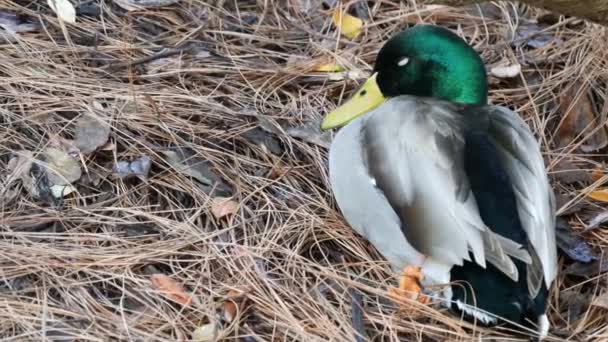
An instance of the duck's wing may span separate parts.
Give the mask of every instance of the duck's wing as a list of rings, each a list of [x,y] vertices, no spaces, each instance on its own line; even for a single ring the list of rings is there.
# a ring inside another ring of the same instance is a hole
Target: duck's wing
[[[368,172],[402,221],[403,233],[410,244],[423,254],[449,265],[462,265],[464,260],[470,261],[469,252],[473,255],[476,263],[484,267],[488,261],[514,280],[518,280],[518,272],[509,255],[530,263],[530,256],[517,242],[495,235],[482,220],[464,168],[465,124],[462,114],[448,103],[403,96],[386,101],[378,110],[371,113],[363,126],[362,141]]]
[[[548,289],[557,274],[557,257],[555,232],[556,210],[554,194],[549,184],[543,159],[537,141],[527,125],[518,114],[506,108],[497,106],[490,106],[487,110],[489,121],[488,128],[498,147],[500,159],[504,165],[512,183],[516,196],[520,221],[527,235],[532,248],[529,248],[533,261],[528,267],[528,286],[534,297],[542,283],[543,278]]]

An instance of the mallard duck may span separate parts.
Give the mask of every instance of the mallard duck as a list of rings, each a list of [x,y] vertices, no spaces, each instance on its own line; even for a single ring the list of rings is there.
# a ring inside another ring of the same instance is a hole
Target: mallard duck
[[[324,130],[341,127],[330,144],[329,167],[331,188],[340,209],[350,226],[371,243],[396,270],[403,271],[399,288],[392,290],[395,294],[415,293],[418,300],[424,303],[429,298],[424,292],[427,285],[452,284],[436,294],[444,305],[465,318],[487,325],[494,325],[502,319],[518,324],[537,328],[540,336],[546,336],[549,326],[546,311],[548,291],[557,274],[557,258],[555,238],[555,201],[538,143],[527,125],[517,113],[503,107],[488,104],[486,70],[480,57],[467,43],[447,29],[428,25],[418,25],[394,35],[379,51],[372,75],[348,101],[328,114],[320,126]]]

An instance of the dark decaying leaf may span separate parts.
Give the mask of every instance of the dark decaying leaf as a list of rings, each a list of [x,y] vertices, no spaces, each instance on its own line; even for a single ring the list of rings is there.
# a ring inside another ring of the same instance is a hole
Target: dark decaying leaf
[[[597,117],[589,95],[588,86],[578,82],[561,93],[559,100],[559,111],[563,116],[563,120],[559,126],[556,138],[557,147],[562,148],[567,146],[572,143],[581,141],[581,139],[585,139],[580,146],[581,151],[588,152],[598,150],[608,145],[608,136],[604,127],[597,127],[600,123]]]
[[[569,323],[575,322],[581,318],[581,313],[590,305],[589,295],[573,290],[566,290],[560,293],[560,311],[564,311],[568,318]]]
[[[179,172],[194,178],[202,184],[201,189],[208,194],[212,192],[216,195],[221,196],[229,196],[232,192],[231,187],[225,183],[223,181],[220,177],[211,170],[211,165],[209,162],[195,156],[190,150],[181,148],[175,148],[177,149],[162,151],[165,156],[165,161]]]
[[[23,16],[1,10],[0,11],[0,41],[5,40],[9,42],[15,42],[18,36],[18,33],[34,32],[39,28],[33,23],[28,21],[25,16]]]
[[[602,224],[606,222],[608,222],[608,211],[604,211],[602,212],[597,214],[592,218],[589,221],[585,228],[586,231],[594,229],[598,227]]]
[[[565,184],[571,184],[581,182],[590,182],[592,181],[590,173],[585,170],[580,169],[577,165],[567,160],[562,160],[556,164],[551,173],[552,177],[556,180],[561,182]]]
[[[75,146],[78,147],[82,154],[88,154],[93,152],[98,148],[106,144],[109,138],[110,130],[110,126],[101,119],[92,114],[88,114],[83,116],[76,122],[75,135]]]
[[[570,265],[562,272],[565,274],[570,275],[590,277],[595,276],[601,273],[608,272],[608,254],[604,254],[602,258],[594,261],[590,263],[585,263],[577,262]]]
[[[351,301],[351,320],[353,328],[356,333],[354,337],[356,342],[364,342],[367,338],[364,327],[363,312],[363,297],[362,293],[355,289],[350,289]]]
[[[245,132],[240,135],[252,143],[260,146],[268,150],[272,153],[276,155],[281,155],[283,152],[279,139],[272,135],[262,128],[256,127]]]
[[[578,212],[585,207],[583,201],[575,201],[570,204],[574,197],[559,193],[555,195],[556,203],[556,207],[559,211],[560,209],[567,205],[569,206],[559,213],[559,216],[563,216],[572,214]]]
[[[551,44],[558,46],[562,44],[563,40],[557,37],[551,32],[542,32],[547,27],[534,23],[522,23],[517,28],[512,39],[512,45],[517,46],[526,46],[537,49],[545,47]]]
[[[136,177],[143,181],[147,179],[151,165],[151,159],[147,156],[143,156],[133,161],[118,161],[113,170],[116,176],[121,179],[127,179],[131,177]]]
[[[557,220],[556,234],[558,247],[573,260],[583,263],[588,263],[597,259],[592,250],[585,240],[580,237],[575,235],[566,220],[560,217]]]
[[[305,141],[328,149],[331,145],[331,131],[321,132],[318,124],[309,124],[301,127],[295,127],[287,128],[286,131],[287,134],[292,137],[301,139]]]

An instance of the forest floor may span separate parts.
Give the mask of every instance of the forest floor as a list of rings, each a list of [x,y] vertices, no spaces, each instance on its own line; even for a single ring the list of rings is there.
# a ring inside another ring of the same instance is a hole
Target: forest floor
[[[362,33],[350,39],[331,21],[336,2],[303,0],[223,1],[186,0],[160,7],[126,8],[130,0],[74,1],[76,21],[72,23],[69,2],[56,0],[56,13],[44,1],[6,0],[0,3],[0,332],[1,340],[119,340],[242,340],[353,341],[357,335],[366,340],[527,340],[503,328],[487,329],[465,322],[435,305],[417,305],[413,313],[402,313],[388,298],[387,288],[396,285],[396,275],[373,247],[350,229],[335,203],[328,184],[327,152],[333,133],[317,130],[323,116],[346,98],[369,75],[378,49],[393,33],[418,23],[432,23],[454,30],[479,52],[488,68],[491,102],[514,109],[525,118],[541,144],[559,207],[558,236],[561,268],[549,298],[550,340],[600,341],[608,339],[607,256],[601,252],[608,244],[606,170],[608,95],[608,35],[605,28],[579,20],[502,2],[459,8],[417,5],[413,2],[351,1],[347,12],[363,20]]]

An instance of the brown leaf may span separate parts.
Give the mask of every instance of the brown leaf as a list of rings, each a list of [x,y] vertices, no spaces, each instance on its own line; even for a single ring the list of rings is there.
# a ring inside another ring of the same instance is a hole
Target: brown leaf
[[[235,214],[238,210],[239,204],[229,198],[221,197],[217,197],[212,199],[211,208],[212,214],[218,219],[226,216]]]
[[[150,280],[153,286],[157,289],[166,297],[185,306],[189,305],[192,301],[192,295],[187,293],[186,292],[181,284],[167,276],[163,274],[157,274],[150,275]]]
[[[605,175],[604,170],[605,169],[597,168],[592,171],[590,175],[591,180],[595,182],[599,180]]]
[[[561,94],[559,101],[560,112],[565,116],[558,129],[557,140],[557,146],[561,148],[565,147],[574,142],[578,142],[584,139],[584,142],[580,145],[580,149],[585,152],[588,152],[600,149],[608,145],[608,138],[605,128],[601,127],[591,135],[589,133],[593,131],[600,123],[596,116],[589,94],[588,86],[583,86],[580,82],[574,84],[568,89]]]
[[[243,303],[239,299],[240,296],[242,296],[242,292],[234,290],[230,290],[227,295],[227,299],[223,302],[223,309],[222,316],[226,322],[231,323],[237,316],[240,307],[239,303]]]
[[[110,125],[105,122],[93,114],[88,114],[83,116],[76,122],[75,135],[75,146],[79,148],[82,154],[88,154],[93,152],[98,148],[106,144],[108,141],[110,133]]]
[[[588,194],[588,198],[589,197],[595,200],[603,202],[608,202],[608,188],[600,188],[600,189],[593,191]]]

